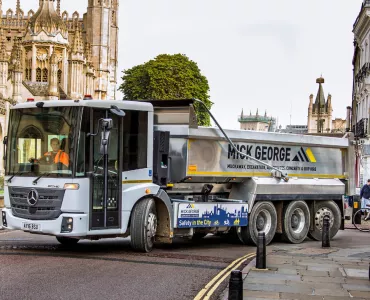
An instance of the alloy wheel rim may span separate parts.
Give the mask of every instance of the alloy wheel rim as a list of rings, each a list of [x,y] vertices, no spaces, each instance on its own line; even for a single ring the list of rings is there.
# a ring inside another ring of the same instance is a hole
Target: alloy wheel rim
[[[272,222],[272,217],[269,211],[265,209],[264,209],[260,211],[256,219],[256,226],[257,232],[263,232],[266,234],[270,231]]]
[[[292,216],[291,217],[291,229],[294,233],[298,234],[302,232],[305,226],[306,221],[305,219],[305,215],[302,209],[300,208],[296,208],[293,212]]]
[[[315,227],[320,231],[322,231],[324,218],[327,216],[329,216],[329,220],[330,229],[333,225],[334,221],[333,213],[330,209],[326,207],[322,207],[316,212],[315,219]]]
[[[156,236],[157,224],[157,218],[155,214],[151,213],[150,212],[148,216],[147,233],[147,237],[149,241],[154,242],[155,234]]]

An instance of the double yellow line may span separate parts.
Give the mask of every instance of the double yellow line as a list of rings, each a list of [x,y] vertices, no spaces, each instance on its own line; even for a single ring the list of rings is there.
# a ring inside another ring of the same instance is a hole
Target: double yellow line
[[[237,268],[247,260],[254,257],[255,255],[256,254],[252,253],[239,258],[234,261],[217,275],[198,293],[194,299],[195,300],[209,300],[212,295],[214,292],[220,285],[230,274],[233,269]]]

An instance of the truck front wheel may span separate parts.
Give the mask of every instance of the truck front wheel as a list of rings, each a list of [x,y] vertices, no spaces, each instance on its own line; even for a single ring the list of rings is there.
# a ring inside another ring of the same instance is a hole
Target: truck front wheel
[[[287,241],[294,244],[298,244],[304,241],[307,236],[309,230],[310,222],[310,215],[309,208],[306,203],[307,202],[301,201],[292,201],[285,207],[283,217],[283,231],[282,236],[283,240]]]
[[[155,203],[154,199],[149,198],[139,201],[135,206],[132,213],[130,226],[131,244],[132,248],[137,251],[144,252],[149,252],[152,250],[155,240],[156,233],[157,229],[157,215]]]
[[[337,204],[333,201],[317,201],[315,206],[315,210],[313,218],[313,224],[314,229],[308,232],[308,236],[312,239],[318,241],[322,240],[322,233],[323,221],[325,216],[330,216],[330,239],[334,237],[340,229],[341,223],[341,212]]]
[[[264,232],[266,240],[266,245],[271,242],[276,232],[277,224],[277,215],[276,210],[274,206],[271,202],[264,201],[255,203],[253,207],[249,217],[248,226],[238,228],[237,232],[240,240],[243,244],[257,244],[258,236],[258,232]]]

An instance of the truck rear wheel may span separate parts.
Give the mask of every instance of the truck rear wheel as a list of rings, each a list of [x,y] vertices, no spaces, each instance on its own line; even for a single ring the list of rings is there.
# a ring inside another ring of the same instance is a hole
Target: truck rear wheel
[[[56,236],[57,241],[61,244],[67,246],[71,246],[76,245],[79,241],[79,239],[72,238],[59,236]]]
[[[334,201],[317,201],[316,203],[314,215],[314,229],[308,232],[308,236],[312,239],[318,241],[322,240],[322,234],[323,220],[325,216],[330,216],[330,238],[333,238],[338,232],[340,228],[341,224],[341,213],[339,208]]]
[[[131,220],[130,230],[131,240],[131,246],[134,250],[142,252],[149,252],[152,250],[155,240],[156,233],[157,227],[157,215],[155,203],[153,199],[149,198],[139,201],[135,206],[132,213]]]
[[[309,230],[310,222],[310,214],[308,205],[303,201],[292,201],[284,208],[283,221],[283,226],[282,239],[289,242],[294,244],[298,244],[304,241],[307,236]]]
[[[266,239],[266,245],[271,242],[276,232],[277,224],[277,214],[276,210],[274,206],[271,202],[264,201],[262,202],[258,202],[254,205],[250,214],[249,224],[245,227],[241,227],[237,230],[240,241],[244,244],[257,244],[258,234],[260,232],[264,232]]]

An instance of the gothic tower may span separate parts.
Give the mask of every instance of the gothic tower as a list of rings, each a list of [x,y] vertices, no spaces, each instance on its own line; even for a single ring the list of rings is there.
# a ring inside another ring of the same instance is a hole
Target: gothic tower
[[[111,93],[116,90],[117,77],[116,79],[117,59],[117,52],[118,30],[117,23],[118,0],[89,0],[86,17],[86,35],[87,39],[91,45],[92,63],[96,71],[95,75],[96,77],[94,91],[94,98],[105,100],[115,98],[115,93]]]
[[[330,133],[332,129],[332,110],[333,112],[331,101],[331,95],[329,94],[326,102],[324,91],[322,85],[325,81],[324,82],[324,78],[320,77],[316,81],[319,85],[319,87],[316,98],[315,102],[313,104],[313,95],[310,95],[310,101],[308,109],[308,119],[307,123],[308,129],[308,133]]]

